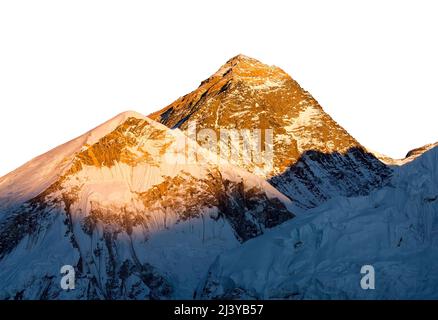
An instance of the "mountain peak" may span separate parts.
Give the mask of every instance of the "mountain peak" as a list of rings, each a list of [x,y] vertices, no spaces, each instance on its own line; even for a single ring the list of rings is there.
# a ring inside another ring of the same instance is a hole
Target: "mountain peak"
[[[242,54],[240,54],[228,60],[209,80],[213,79],[216,77],[226,77],[229,79],[241,80],[249,83],[254,82],[262,82],[269,78],[273,79],[290,77],[282,70],[275,66],[270,66],[261,62],[258,60]]]
[[[242,54],[239,54],[231,58],[226,62],[224,66],[235,67],[243,65],[241,64],[252,65],[258,65],[256,64],[267,66],[265,67],[269,67],[256,59]]]
[[[247,60],[257,60],[255,59],[250,57],[243,54],[239,54],[229,59],[227,63],[231,63]]]
[[[240,54],[230,59],[215,73],[210,77],[202,82],[196,90],[182,97],[163,109],[150,115],[149,117],[171,128],[178,128],[186,130],[190,121],[195,122],[198,130],[203,129],[212,129],[217,132],[223,129],[273,130],[274,140],[274,171],[260,174],[268,177],[282,172],[291,165],[297,162],[304,152],[311,150],[326,153],[344,153],[355,147],[361,147],[359,143],[352,137],[327,114],[322,109],[317,101],[283,70],[275,66],[270,66],[250,57]],[[244,167],[251,172],[259,172],[258,168]]]

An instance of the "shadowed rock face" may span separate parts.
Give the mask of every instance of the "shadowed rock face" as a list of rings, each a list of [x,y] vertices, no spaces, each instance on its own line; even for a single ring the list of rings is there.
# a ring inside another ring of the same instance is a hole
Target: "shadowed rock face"
[[[195,218],[202,218],[206,208],[217,208],[216,212],[207,218],[226,219],[231,225],[238,240],[243,242],[262,234],[265,229],[274,227],[294,217],[294,214],[289,211],[282,202],[275,198],[269,199],[262,189],[255,187],[248,188],[244,180],[237,182],[223,178],[219,170],[211,170],[204,179],[197,179],[190,175],[185,173],[174,178],[168,178],[162,183],[138,195],[149,212],[160,208],[166,212],[177,212],[177,221],[183,221]]]
[[[309,209],[317,206],[333,197],[341,196],[350,197],[367,195],[372,191],[380,188],[388,184],[392,175],[393,171],[374,156],[360,148],[351,148],[345,153],[336,153],[327,154],[312,150],[306,151],[298,161],[283,173],[270,179],[270,183],[283,193],[292,199],[294,203],[302,208]]]

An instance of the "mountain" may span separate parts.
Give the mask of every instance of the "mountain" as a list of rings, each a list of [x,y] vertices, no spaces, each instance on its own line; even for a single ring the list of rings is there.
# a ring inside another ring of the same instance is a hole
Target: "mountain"
[[[46,299],[67,298],[82,299],[149,298],[154,299],[191,296],[201,276],[218,253],[261,234],[266,230],[295,216],[290,210],[290,200],[262,179],[224,162],[219,162],[178,130],[171,130],[137,113],[126,112],[82,136],[35,159],[0,180],[1,217],[0,222],[0,298]],[[63,291],[59,285],[61,267],[67,264],[77,269],[77,290]]]
[[[264,171],[262,166],[248,167],[259,175],[269,178],[282,173],[298,161],[304,152],[311,150],[317,151],[322,153],[345,152],[354,147],[361,147],[359,143],[322,110],[317,101],[286,73],[278,67],[266,65],[254,59],[241,55],[231,59],[209,78],[203,81],[196,90],[182,97],[163,109],[150,115],[149,117],[171,128],[179,128],[187,131],[190,121],[195,121],[198,129],[209,128],[219,131],[221,129],[273,129],[275,138],[273,142],[273,148],[275,152],[274,165],[271,171]]]
[[[131,299],[338,298],[436,298],[438,276],[434,262],[437,257],[437,145],[430,145],[411,151],[406,159],[397,161],[369,151],[326,114],[316,100],[280,68],[266,65],[254,59],[241,55],[231,59],[195,90],[148,117],[132,111],[123,113],[81,136],[32,160],[0,179],[0,299]],[[368,293],[358,288],[359,270],[362,264],[374,264],[381,280],[378,290]],[[76,278],[74,290],[61,289],[61,268],[66,265],[73,266]]]
[[[219,256],[210,269],[205,281],[199,287],[197,297],[212,299],[246,299],[250,298],[263,299],[438,299],[438,148],[434,147],[407,164],[397,168],[390,185],[365,196],[333,199],[314,209],[309,210],[308,214],[289,221],[260,237],[244,244],[241,248],[232,250]],[[360,285],[361,275],[360,270],[363,265],[372,265],[376,270],[375,290],[363,290]]]
[[[179,128],[187,133],[190,129],[190,123],[196,123],[196,129],[213,129],[220,138],[220,130],[226,129],[251,130],[272,130],[272,141],[264,141],[272,152],[272,165],[266,165],[266,161],[245,161],[241,146],[238,158],[229,157],[230,162],[270,181],[278,189],[293,200],[296,205],[302,208],[314,207],[333,197],[339,196],[364,195],[388,182],[392,171],[352,137],[327,114],[323,110],[316,100],[285,72],[277,67],[267,65],[241,54],[231,59],[194,91],[182,97],[163,109],[150,115],[151,118],[171,128]],[[261,153],[266,152],[263,145],[257,149]],[[221,139],[222,144],[226,144],[228,140]]]

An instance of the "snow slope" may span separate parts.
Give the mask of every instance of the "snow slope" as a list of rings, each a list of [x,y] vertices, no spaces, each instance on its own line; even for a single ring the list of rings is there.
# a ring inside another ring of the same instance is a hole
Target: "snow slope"
[[[312,299],[438,299],[438,148],[434,148],[407,164],[396,169],[390,185],[367,196],[332,199],[303,215],[271,230],[263,236],[249,241],[241,247],[220,255],[210,269],[205,280],[200,286],[197,293],[198,298]],[[373,265],[376,273],[376,290],[363,290],[360,285],[361,276],[360,271],[363,265]]]
[[[133,111],[128,111],[118,115],[92,130],[79,137],[60,146],[32,160],[10,173],[0,178],[0,209],[6,210],[10,205],[26,201],[36,196],[51,185],[70,165],[75,154],[81,150],[85,146],[94,144],[99,139],[112,131],[130,117],[144,118],[145,117]]]

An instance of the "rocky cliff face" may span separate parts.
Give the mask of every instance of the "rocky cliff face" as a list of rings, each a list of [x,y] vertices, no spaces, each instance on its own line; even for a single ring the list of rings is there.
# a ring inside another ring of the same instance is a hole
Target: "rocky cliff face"
[[[181,98],[162,110],[150,115],[151,118],[169,127],[187,130],[190,121],[196,121],[198,128],[210,128],[214,130],[227,129],[272,129],[274,133],[273,149],[274,153],[274,165],[271,171],[265,172],[261,166],[256,170],[258,166],[246,168],[268,178],[283,173],[286,169],[298,161],[303,152],[310,150],[318,151],[323,153],[344,152],[351,148],[360,146],[358,142],[353,138],[328,115],[324,112],[316,100],[285,72],[276,66],[268,66],[254,59],[241,55],[231,59],[214,74],[202,83],[196,90]]]

